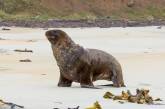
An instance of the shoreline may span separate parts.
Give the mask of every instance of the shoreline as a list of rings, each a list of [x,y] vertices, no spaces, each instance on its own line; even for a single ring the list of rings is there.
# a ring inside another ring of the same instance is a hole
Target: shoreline
[[[0,27],[6,26],[7,27],[13,27],[11,26],[20,27],[39,28],[55,28],[53,27],[60,28],[69,28],[86,27],[98,27],[102,28],[117,27],[136,27],[153,26],[161,26],[165,25],[165,20],[160,19],[152,20],[147,20],[143,21],[137,20],[115,20],[105,19],[89,20],[86,19],[82,20],[57,20],[39,21],[32,20],[27,21],[21,20],[4,20],[0,21]]]

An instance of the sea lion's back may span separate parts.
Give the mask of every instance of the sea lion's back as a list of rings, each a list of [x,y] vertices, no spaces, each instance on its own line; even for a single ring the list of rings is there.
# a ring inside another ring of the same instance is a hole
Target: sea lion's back
[[[101,61],[105,61],[103,62],[116,60],[115,58],[116,57],[114,57],[110,54],[104,51],[96,49],[88,49],[89,57],[93,58],[91,59],[97,59],[95,60],[99,59]]]

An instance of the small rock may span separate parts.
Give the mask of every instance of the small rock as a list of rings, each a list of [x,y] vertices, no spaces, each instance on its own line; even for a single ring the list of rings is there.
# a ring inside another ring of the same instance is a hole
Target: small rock
[[[36,40],[27,40],[27,42],[36,42]]]
[[[121,104],[124,104],[124,101],[117,101]]]
[[[157,98],[153,101],[164,101],[162,99],[158,98]]]
[[[162,26],[158,26],[157,29],[162,29]]]
[[[31,50],[29,50],[25,48],[25,50],[16,49],[13,51],[18,52],[34,52]]]
[[[43,75],[47,75],[45,74],[40,74]]]
[[[147,53],[146,54],[150,52],[146,51],[143,53]]]

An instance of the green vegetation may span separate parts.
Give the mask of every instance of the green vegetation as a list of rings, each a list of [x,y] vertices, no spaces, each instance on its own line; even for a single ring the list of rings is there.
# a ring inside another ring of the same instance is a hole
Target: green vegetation
[[[92,6],[90,2],[90,4],[86,10],[84,10],[80,8],[82,10],[79,10],[79,7],[74,8],[74,6],[67,5],[68,7],[64,9],[59,7],[56,4],[53,8],[49,8],[49,4],[45,5],[42,1],[47,2],[47,0],[0,0],[0,20],[42,20],[40,21],[51,19],[90,19],[90,20],[102,18],[108,18],[122,20],[120,19],[140,20],[147,20],[156,18],[157,19],[165,19],[165,9],[160,2],[160,6],[158,5],[153,5],[153,3],[147,4],[146,7],[142,7],[138,6],[129,7],[123,4],[124,5],[118,6],[121,8],[116,7],[112,7],[112,9],[108,8],[108,9],[99,7],[99,4],[94,3]],[[81,6],[83,3],[87,3],[87,0],[86,2],[78,1],[80,2],[76,2]],[[69,5],[69,1],[65,1],[66,5],[68,3]],[[53,2],[58,1],[54,0],[56,1],[51,1]],[[114,2],[116,3],[118,3],[119,2]],[[65,6],[60,6],[63,7]]]
[[[118,20],[122,18],[132,20],[145,20],[160,19],[165,19],[165,8],[163,7],[159,7],[149,6],[145,8],[135,7],[124,7],[120,10],[115,11],[111,13],[111,18],[114,19],[118,19]]]
[[[40,0],[0,0],[0,19],[2,20],[6,19],[4,20],[45,20],[49,18],[50,17],[46,11],[48,10],[46,9],[42,6],[41,7]]]

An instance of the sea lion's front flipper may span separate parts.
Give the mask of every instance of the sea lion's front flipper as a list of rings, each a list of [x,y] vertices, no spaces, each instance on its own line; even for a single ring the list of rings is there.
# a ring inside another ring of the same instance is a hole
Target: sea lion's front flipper
[[[72,85],[72,81],[67,79],[63,76],[61,72],[60,73],[60,78],[58,83],[58,87],[70,87]]]

